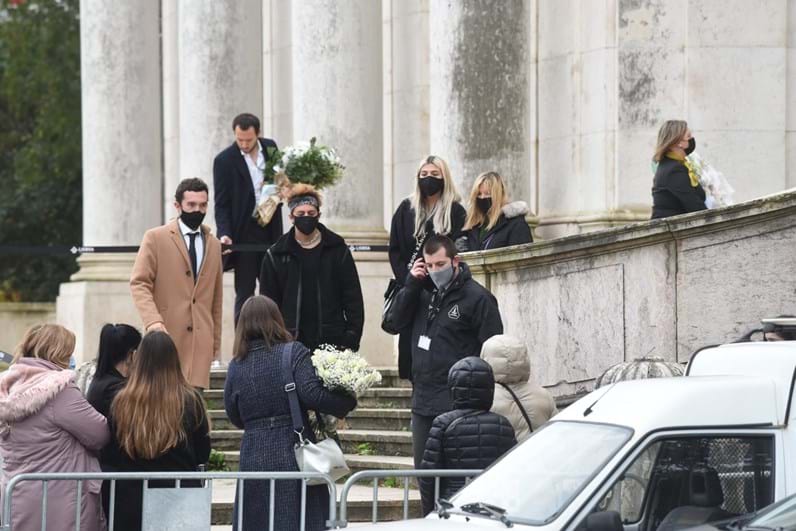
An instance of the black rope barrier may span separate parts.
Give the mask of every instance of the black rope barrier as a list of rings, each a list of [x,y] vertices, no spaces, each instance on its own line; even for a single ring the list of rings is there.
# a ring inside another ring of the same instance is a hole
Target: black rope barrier
[[[27,256],[55,256],[76,255],[98,253],[136,253],[140,246],[115,246],[51,245],[31,245],[1,244],[0,249],[0,255]],[[253,244],[233,244],[232,246],[222,245],[223,250],[230,249],[234,252],[261,252],[268,249],[269,245]],[[349,246],[350,252],[387,252],[389,248],[387,245],[375,245],[358,244]]]

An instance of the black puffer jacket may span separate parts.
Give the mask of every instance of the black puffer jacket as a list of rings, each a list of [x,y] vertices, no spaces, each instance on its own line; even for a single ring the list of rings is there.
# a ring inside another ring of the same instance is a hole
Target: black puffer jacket
[[[417,414],[431,417],[452,410],[448,385],[448,377],[451,367],[462,358],[479,355],[484,342],[493,336],[504,332],[496,298],[473,279],[465,262],[459,262],[459,272],[447,289],[440,295],[428,277],[420,281],[409,274],[405,285],[396,295],[393,305],[394,321],[399,328],[412,327],[412,411]],[[419,347],[420,335],[429,336],[431,345],[428,350]]]
[[[515,434],[511,424],[504,416],[489,411],[492,405],[495,385],[491,366],[480,358],[473,356],[460,360],[450,370],[448,380],[454,410],[437,416],[434,420],[426,444],[421,469],[483,469],[488,467],[516,444]],[[424,515],[434,509],[434,480],[430,478],[420,478],[420,486]],[[440,497],[449,498],[464,485],[464,478],[448,478],[440,481]]]
[[[260,293],[273,299],[280,308],[288,329],[301,341],[301,310],[302,290],[312,289],[317,293],[318,324],[320,329],[319,344],[328,344],[358,350],[364,323],[364,303],[358,273],[351,253],[344,239],[319,223],[318,228],[322,234],[320,268],[319,275],[314,286],[303,286],[298,246],[295,242],[295,227],[286,233],[269,249],[264,258],[261,270]],[[312,351],[317,345],[305,344]]]
[[[533,241],[530,229],[525,219],[528,209],[527,204],[522,201],[516,201],[503,206],[501,215],[493,228],[482,234],[479,226],[466,231],[467,241],[467,251],[473,251],[493,249],[528,243]]]

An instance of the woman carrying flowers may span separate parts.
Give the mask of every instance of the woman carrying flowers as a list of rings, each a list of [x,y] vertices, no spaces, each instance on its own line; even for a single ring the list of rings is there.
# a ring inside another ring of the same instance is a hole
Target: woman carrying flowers
[[[685,121],[679,120],[669,120],[664,123],[660,129],[653,161],[658,163],[653,183],[652,192],[653,200],[652,219],[663,218],[707,209],[705,203],[706,195],[697,175],[685,157],[695,150],[695,141]]]
[[[315,434],[309,428],[308,409],[344,418],[357,404],[352,393],[329,391],[316,373],[309,351],[301,344],[293,340],[274,301],[262,296],[254,296],[244,304],[239,318],[233,349],[234,359],[230,364],[224,392],[225,410],[231,422],[244,431],[240,454],[240,471],[298,471],[294,448],[297,439],[292,422],[282,363],[284,356],[289,357],[304,424],[303,437],[315,441]],[[275,520],[270,528],[283,531],[299,530],[301,514],[301,482],[279,481],[275,491]],[[243,529],[252,530],[269,529],[268,515],[269,481],[246,481],[244,492]],[[326,485],[307,487],[306,506],[306,530],[324,530],[328,516],[329,496]],[[237,499],[237,495],[234,521],[237,530]]]

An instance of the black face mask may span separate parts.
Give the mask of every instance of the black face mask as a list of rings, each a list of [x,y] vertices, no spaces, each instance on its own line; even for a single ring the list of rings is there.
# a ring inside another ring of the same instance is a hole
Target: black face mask
[[[201,224],[206,214],[200,211],[188,212],[183,211],[180,216],[181,221],[192,230],[197,230]]]
[[[306,235],[310,235],[314,232],[318,225],[319,221],[318,217],[308,216],[302,216],[294,218],[294,224],[295,228],[301,232]]]
[[[443,179],[429,176],[424,178],[419,179],[419,186],[423,197],[428,197],[442,191],[444,187],[444,183]]]
[[[484,214],[485,214],[491,209],[492,205],[492,201],[491,197],[487,198],[476,198],[476,205],[478,209]]]
[[[695,149],[696,145],[696,142],[694,137],[693,137],[689,139],[688,143],[688,147],[684,150],[686,155],[690,155]]]

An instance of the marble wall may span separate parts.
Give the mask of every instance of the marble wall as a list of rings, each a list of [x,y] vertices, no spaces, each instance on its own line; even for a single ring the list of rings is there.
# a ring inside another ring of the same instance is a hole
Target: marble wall
[[[473,272],[498,298],[506,332],[524,339],[530,352],[533,378],[559,395],[570,395],[590,388],[591,380],[613,364],[648,355],[685,363],[700,346],[732,341],[758,325],[761,318],[794,313],[796,302],[793,280],[796,276],[796,191],[766,200],[756,200],[717,210],[697,213],[675,219],[648,222],[514,248],[464,255]]]

